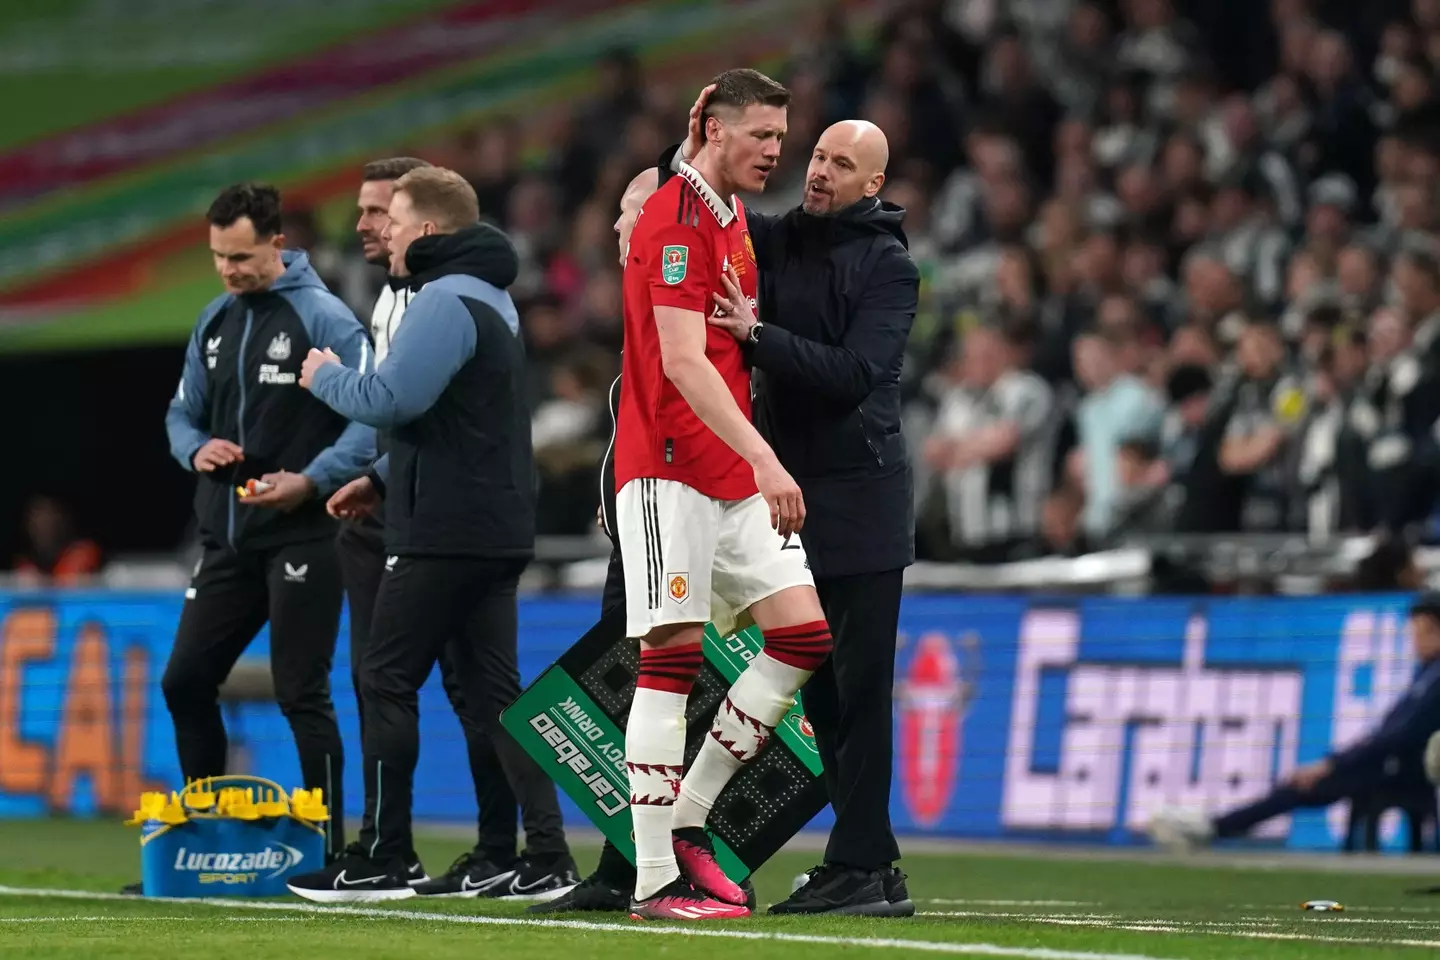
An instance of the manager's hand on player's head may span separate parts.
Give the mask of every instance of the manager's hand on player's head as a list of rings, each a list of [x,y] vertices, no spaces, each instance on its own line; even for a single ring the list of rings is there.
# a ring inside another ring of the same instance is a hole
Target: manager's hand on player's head
[[[244,460],[243,449],[238,445],[222,438],[212,438],[203,444],[196,452],[193,458],[193,465],[197,472],[209,472]]]
[[[704,143],[703,113],[709,97],[716,87],[713,83],[703,88],[690,110],[687,137],[681,147],[680,153],[681,159],[688,161],[693,160]]]
[[[759,491],[770,507],[772,527],[783,537],[787,538],[802,529],[806,513],[802,494],[798,485],[773,454],[754,465],[754,477]]]
[[[373,514],[380,501],[380,497],[369,477],[362,477],[348,483],[331,496],[326,505],[327,512],[332,516],[341,519],[352,520]]]

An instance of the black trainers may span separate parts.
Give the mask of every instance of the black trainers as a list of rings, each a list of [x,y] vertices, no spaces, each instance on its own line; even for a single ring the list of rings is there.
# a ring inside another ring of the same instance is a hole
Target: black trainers
[[[569,854],[549,855],[533,855],[523,853],[513,868],[513,874],[504,886],[494,888],[485,895],[510,900],[535,900],[548,901],[562,896],[580,883],[574,859]]]
[[[358,847],[351,847],[344,855],[321,870],[294,877],[287,884],[289,891],[303,898],[322,903],[376,902],[409,898],[414,896],[416,891],[408,883],[409,869],[400,857],[386,863],[373,860],[361,853]]]
[[[756,894],[752,879],[748,877],[739,885],[746,898],[746,908],[753,914],[757,912],[758,906]]]
[[[413,887],[431,880],[417,854],[412,851],[404,859],[406,870],[405,876],[408,883]]]
[[[906,874],[894,866],[880,870],[885,897],[891,911],[883,916],[901,918],[914,916],[916,909],[914,902],[909,898]]]
[[[412,884],[418,896],[461,898],[490,895],[492,890],[506,887],[515,874],[514,865],[500,866],[487,859],[477,851],[473,850],[463,854],[455,860],[447,871],[439,877]]]
[[[808,871],[809,880],[785,900],[770,907],[770,915],[811,915],[822,914],[880,916],[889,916],[891,909],[880,872],[855,869],[833,864],[825,864]]]
[[[533,904],[525,909],[528,914],[549,914],[571,912],[622,912],[629,908],[634,885],[633,880],[626,886],[617,886],[598,872],[586,878],[571,889],[552,899]]]

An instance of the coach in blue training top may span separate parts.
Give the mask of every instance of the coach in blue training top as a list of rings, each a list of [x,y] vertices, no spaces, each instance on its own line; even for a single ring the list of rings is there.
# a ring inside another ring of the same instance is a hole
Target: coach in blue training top
[[[325,288],[303,252],[283,249],[280,195],[271,187],[240,183],[223,191],[208,210],[212,255],[226,291],[202,311],[187,348],[181,381],[165,420],[174,459],[197,476],[195,511],[204,552],[190,582],[162,688],[175,725],[180,764],[186,780],[225,774],[227,741],[217,700],[219,686],[260,628],[269,620],[272,671],[277,700],[294,733],[305,787],[323,789],[330,810],[329,851],[336,855],[343,848],[342,747],[328,685],[342,601],[333,519],[326,514],[325,498],[374,458],[374,429],[347,421],[298,386],[302,362],[310,348],[323,348],[358,375],[370,365],[369,342],[352,312]],[[242,499],[236,491],[250,480],[265,480],[273,489]]]
[[[511,782],[522,805],[530,791],[556,788],[500,727],[494,682],[481,683],[481,670],[506,672],[509,700],[518,695],[516,586],[534,550],[535,490],[529,415],[524,394],[524,357],[516,310],[506,289],[517,276],[518,257],[506,235],[479,222],[475,191],[455,172],[428,166],[396,179],[385,233],[395,275],[409,276],[413,296],[386,358],[373,374],[360,375],[318,351],[306,359],[302,384],[341,415],[386,430],[390,448],[371,475],[349,484],[329,505],[338,515],[352,517],[372,508],[384,493],[386,567],[373,614],[371,637],[359,664],[362,707],[368,808],[358,845],[327,869],[291,880],[291,891],[321,902],[399,899],[410,895],[403,858],[410,851],[413,774],[418,753],[418,692],[451,637],[462,639],[449,647],[470,721],[491,731],[498,749],[515,757],[512,768],[531,771]]]

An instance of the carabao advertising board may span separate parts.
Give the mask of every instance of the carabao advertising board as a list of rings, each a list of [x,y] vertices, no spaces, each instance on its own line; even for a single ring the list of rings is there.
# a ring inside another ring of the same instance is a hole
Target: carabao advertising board
[[[1414,667],[1405,624],[1406,597],[1388,596],[1303,599],[1089,599],[1058,601],[949,595],[909,595],[902,610],[896,675],[894,824],[900,831],[991,838],[1072,838],[1114,843],[1136,842],[1153,806],[1170,801],[1220,810],[1257,797],[1290,769],[1360,737],[1402,692]],[[159,684],[180,607],[178,595],[85,592],[58,594],[0,594],[0,816],[127,814],[142,790],[178,786],[173,737]],[[435,675],[422,693],[422,752],[417,777],[417,815],[423,819],[463,823],[476,814],[461,733]],[[526,598],[521,605],[521,673],[527,684],[593,624],[598,604],[594,597]],[[298,765],[286,722],[272,704],[226,706],[234,767],[298,786]],[[1300,849],[1338,845],[1345,812],[1339,808],[1274,820],[1258,836]],[[347,746],[355,757],[358,737],[344,628],[331,680]],[[344,773],[350,804],[360,796],[358,764]],[[246,656],[266,657],[268,639],[263,633]],[[577,809],[566,810],[571,823],[585,823]],[[828,825],[828,810],[812,825]]]

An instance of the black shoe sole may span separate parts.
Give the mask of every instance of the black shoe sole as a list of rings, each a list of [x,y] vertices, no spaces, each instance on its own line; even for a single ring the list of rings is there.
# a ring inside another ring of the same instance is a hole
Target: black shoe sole
[[[628,897],[611,901],[577,903],[568,897],[573,888],[552,899],[533,904],[525,909],[527,914],[542,915],[565,913],[613,913],[624,912],[630,908],[630,902]]]
[[[767,914],[774,916],[818,916],[822,915],[841,916],[893,917],[907,915],[893,912],[898,905],[883,900],[873,902],[841,905],[820,909],[789,909],[777,912],[773,906]],[[914,913],[914,905],[910,903],[910,913]]]
[[[904,918],[913,917],[916,912],[916,907],[912,899],[903,899],[905,900],[887,902],[888,911],[874,915],[889,918]]]

